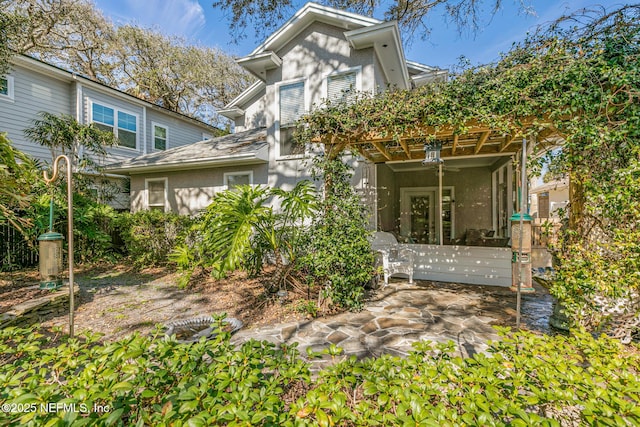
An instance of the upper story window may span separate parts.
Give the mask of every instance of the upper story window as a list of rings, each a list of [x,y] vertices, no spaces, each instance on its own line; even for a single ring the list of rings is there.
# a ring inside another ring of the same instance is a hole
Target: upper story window
[[[361,90],[360,85],[360,67],[356,67],[348,70],[328,75],[326,79],[326,98],[332,102],[347,102],[353,99],[357,91]]]
[[[120,145],[130,148],[136,148],[137,132],[137,119],[134,115],[118,111],[118,131],[117,136],[120,141]]]
[[[154,123],[152,125],[153,129],[153,133],[154,149],[157,150],[167,150],[168,132],[168,127],[158,124]]]
[[[91,120],[101,130],[114,133],[119,140],[119,146],[135,149],[137,148],[137,116],[126,112],[117,110],[110,107],[93,102],[91,111],[92,115]]]
[[[349,99],[350,95],[354,94],[356,90],[356,71],[332,75],[327,76],[327,98],[332,101],[345,101]]]
[[[9,76],[0,77],[0,99],[5,99],[12,100],[14,99],[13,82],[13,77]]]
[[[278,157],[289,156],[297,154],[293,136],[295,129],[295,122],[305,113],[305,84],[303,80],[295,83],[281,85],[278,90],[279,100],[278,152]]]

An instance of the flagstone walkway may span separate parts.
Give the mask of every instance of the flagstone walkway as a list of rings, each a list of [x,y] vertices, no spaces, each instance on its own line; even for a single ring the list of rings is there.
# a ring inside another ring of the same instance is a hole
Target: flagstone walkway
[[[454,341],[458,355],[466,357],[486,350],[488,341],[499,339],[493,325],[515,326],[516,309],[516,295],[507,288],[418,281],[413,285],[397,280],[382,290],[378,290],[369,300],[362,311],[355,313],[347,312],[332,316],[295,323],[289,323],[238,331],[231,340],[239,344],[251,338],[268,341],[278,345],[296,343],[303,356],[309,346],[314,351],[320,351],[334,344],[343,348],[343,356],[375,357],[385,353],[404,356],[411,350],[412,343],[418,340],[430,340],[436,342]],[[523,296],[522,307],[522,324],[524,328],[545,333],[549,332],[547,321],[550,314],[552,299],[543,287],[536,286],[536,294]],[[320,366],[325,365],[330,358],[326,357],[315,362]]]

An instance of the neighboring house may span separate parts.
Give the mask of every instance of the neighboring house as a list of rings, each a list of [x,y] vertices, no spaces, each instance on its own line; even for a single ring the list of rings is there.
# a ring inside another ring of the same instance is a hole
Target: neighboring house
[[[349,102],[349,92],[356,90],[374,93],[385,90],[408,89],[447,78],[447,71],[405,60],[397,24],[308,3],[254,51],[236,61],[259,79],[220,112],[235,122],[236,136],[219,138],[198,145],[200,152],[196,154],[193,147],[184,147],[125,161],[111,167],[111,172],[131,175],[132,210],[159,208],[193,214],[204,208],[216,192],[239,183],[262,184],[288,189],[300,180],[310,178],[309,159],[313,154],[312,147],[294,147],[292,139],[293,123],[303,114],[327,99]],[[416,249],[415,278],[456,282],[510,286],[511,280],[510,218],[517,200],[513,159],[522,139],[485,128],[474,128],[464,135],[449,133],[443,137],[444,174],[440,185],[438,168],[422,165],[424,140],[386,147],[387,141],[362,144],[354,163],[353,183],[366,199],[371,209],[371,225],[378,230],[391,232]]]
[[[171,111],[73,73],[27,56],[15,55],[12,59],[12,66],[8,74],[0,80],[0,132],[6,132],[16,148],[39,160],[51,162],[51,154],[49,149],[27,139],[23,130],[32,126],[39,112],[45,111],[54,114],[65,114],[73,116],[80,123],[94,123],[101,129],[112,132],[119,138],[119,146],[109,148],[107,157],[98,161],[106,164],[197,142],[221,133],[218,129],[192,118]],[[128,197],[119,197],[116,204],[118,208],[130,209]]]
[[[562,219],[559,214],[559,210],[564,208],[568,205],[569,199],[569,184],[568,179],[561,179],[538,185],[532,186],[529,191],[530,197],[530,213],[536,222],[541,223],[545,221],[558,222]]]

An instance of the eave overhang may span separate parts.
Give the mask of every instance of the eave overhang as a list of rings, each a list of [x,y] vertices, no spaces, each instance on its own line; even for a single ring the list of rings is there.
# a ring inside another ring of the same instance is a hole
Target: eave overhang
[[[397,22],[390,21],[345,32],[344,35],[354,49],[361,49],[373,47],[380,62],[388,82],[400,89],[410,89],[410,80],[404,55],[399,31]]]
[[[266,51],[264,52],[237,59],[236,62],[262,81],[266,81],[266,72],[269,70],[278,68],[282,63],[282,59],[272,51]]]
[[[254,152],[212,157],[195,159],[183,161],[163,163],[148,165],[128,165],[120,166],[116,165],[112,167],[106,166],[105,170],[111,173],[125,175],[133,175],[138,174],[171,171],[201,169],[213,167],[249,165],[268,163],[268,145],[264,144],[260,149]]]

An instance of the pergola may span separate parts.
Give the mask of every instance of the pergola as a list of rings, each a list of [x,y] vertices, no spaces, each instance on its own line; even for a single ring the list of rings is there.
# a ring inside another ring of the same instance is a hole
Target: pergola
[[[382,163],[399,161],[424,160],[424,144],[434,140],[441,144],[441,158],[447,158],[485,156],[515,155],[521,149],[524,135],[534,133],[539,140],[546,139],[558,135],[557,131],[547,122],[542,122],[532,119],[522,120],[518,126],[514,126],[507,132],[489,127],[478,123],[474,121],[466,123],[464,127],[456,128],[448,125],[442,126],[417,126],[399,136],[370,132],[347,135],[329,135],[313,140],[325,145],[325,150],[334,157],[347,148],[354,150],[372,163]]]
[[[425,159],[425,144],[437,141],[441,157],[445,161],[449,159],[488,156],[504,156],[521,154],[521,161],[520,196],[520,230],[522,230],[526,209],[527,174],[526,170],[527,156],[527,135],[534,136],[540,141],[547,139],[557,139],[560,135],[549,121],[542,122],[534,119],[520,121],[507,132],[483,125],[475,121],[467,122],[464,127],[456,128],[452,126],[417,126],[399,136],[385,135],[373,132],[357,133],[350,135],[326,135],[313,141],[324,144],[327,155],[332,158],[336,157],[345,149],[350,148],[374,164],[401,161],[415,161]],[[525,278],[525,268],[523,264],[523,233],[519,232],[517,272],[513,274],[517,285],[513,290],[517,292],[517,306],[516,325],[520,325],[521,291],[532,292],[533,288],[529,278]],[[438,162],[438,216],[442,216],[442,199],[443,183],[442,162]],[[441,246],[443,237],[442,221],[440,221],[439,237]]]

